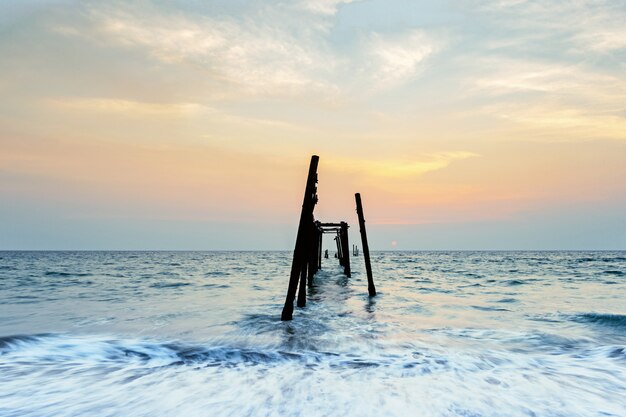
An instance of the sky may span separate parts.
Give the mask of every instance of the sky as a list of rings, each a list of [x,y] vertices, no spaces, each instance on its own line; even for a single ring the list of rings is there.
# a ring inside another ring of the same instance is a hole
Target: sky
[[[371,248],[382,250],[541,250],[626,249],[626,0],[480,0],[420,1],[416,0],[132,1],[0,0],[0,249],[103,249],[244,250],[293,248],[310,156],[320,155],[317,218],[329,222],[344,220],[351,224],[350,241],[360,245],[353,193],[361,192]]]

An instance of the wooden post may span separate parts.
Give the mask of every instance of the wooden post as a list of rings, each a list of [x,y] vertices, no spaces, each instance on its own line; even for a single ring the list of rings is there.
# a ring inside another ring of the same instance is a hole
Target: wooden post
[[[343,259],[344,273],[347,277],[351,277],[350,258],[349,242],[348,233],[348,226],[346,222],[341,222],[341,234],[340,232],[342,246],[343,250],[342,252],[344,257]]]
[[[341,241],[340,236],[338,231],[335,239],[337,246],[337,258],[338,256],[340,266],[343,266],[343,256],[342,252]]]
[[[368,282],[368,288],[369,296],[376,296],[376,291],[373,279],[370,261],[368,241],[367,240],[367,236],[363,211],[360,192],[355,194],[356,205],[356,209],[358,217],[361,237],[362,242],[363,256],[365,263]]]
[[[320,230],[318,225],[318,228],[318,255],[318,270],[321,269],[322,261],[322,253],[323,247],[322,249],[323,241],[323,234],[321,228]]]
[[[318,244],[319,242],[316,230],[315,231],[315,227],[312,231],[311,240],[312,238],[312,249],[310,253],[310,257],[311,269],[314,275],[317,271],[318,263],[318,250],[319,252]],[[310,279],[310,284],[312,284],[312,276]]]
[[[307,180],[300,219],[298,229],[291,269],[289,285],[284,307],[281,316],[281,321],[292,320],[293,312],[293,304],[298,286],[298,281],[303,270],[306,265],[307,250],[307,239],[309,224],[312,220],[313,212],[317,199],[317,189],[316,185],[317,181],[317,170],[319,159],[318,155],[312,155]],[[298,304],[301,304],[300,297],[305,304],[306,293],[301,290]],[[301,285],[305,282],[303,280]]]
[[[319,241],[317,231],[317,227],[314,221],[311,221],[310,228],[310,234],[308,238],[309,242],[309,249],[307,254],[308,272],[308,279],[307,283],[310,287],[313,283],[313,277],[317,271],[318,264],[318,260],[317,260],[319,248],[318,247]]]
[[[306,307],[306,291],[308,264],[306,259],[301,263],[300,280],[298,289],[297,306],[300,307]],[[307,256],[306,251],[304,256]]]

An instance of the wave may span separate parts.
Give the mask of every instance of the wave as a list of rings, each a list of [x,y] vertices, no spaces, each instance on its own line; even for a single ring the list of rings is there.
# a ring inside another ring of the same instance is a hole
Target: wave
[[[614,257],[608,257],[602,258],[600,259],[604,262],[621,262],[626,261],[626,257],[620,256],[616,256]]]
[[[503,308],[497,307],[483,306],[473,305],[472,308],[483,311],[498,312],[510,311],[510,310]]]
[[[254,366],[260,365],[270,367],[289,362],[299,363],[308,367],[323,363],[332,368],[336,367],[359,368],[365,367],[394,366],[405,368],[416,366],[417,362],[408,358],[400,363],[392,359],[360,357],[352,354],[341,354],[330,352],[306,351],[293,352],[281,349],[231,346],[207,346],[178,342],[164,342],[110,339],[103,338],[68,336],[56,334],[41,334],[37,335],[19,335],[0,337],[0,355],[6,359],[15,356],[24,364],[67,362],[77,363],[82,361],[107,363],[114,362],[124,363],[141,362],[149,365],[172,366],[188,365],[212,367]]]
[[[359,354],[355,352],[335,352],[319,350],[290,350],[285,347],[267,347],[227,345],[218,343],[214,345],[172,341],[161,342],[152,340],[120,339],[92,336],[75,336],[48,333],[32,335],[17,335],[0,337],[0,356],[5,363],[15,360],[24,365],[31,365],[51,363],[76,363],[86,362],[96,364],[117,363],[122,366],[134,363],[149,366],[185,366],[216,367],[255,366],[272,367],[291,363],[311,368],[319,365],[331,368],[367,368],[378,367],[397,370],[419,368],[424,372],[432,372],[440,365],[447,365],[450,360],[440,353],[432,352],[428,349],[415,347],[407,349],[402,353],[396,351],[392,354],[382,351]],[[561,353],[565,353],[608,358],[626,359],[626,346],[591,346],[588,339],[572,339],[545,333],[530,333],[514,339],[550,350],[556,349]],[[626,316],[619,316],[618,322],[622,326],[626,325]]]
[[[43,274],[46,276],[59,277],[84,277],[89,276],[92,274],[86,273],[69,272],[57,271],[47,271]]]
[[[505,344],[491,345],[495,331],[466,329],[481,345],[460,343],[444,349],[437,347],[433,349],[408,342],[377,345],[376,349],[351,349],[340,352],[313,350],[288,350],[284,347],[239,345],[216,340],[198,343],[59,334],[17,335],[0,338],[0,382],[4,404],[0,404],[0,415],[28,416],[119,415],[136,417],[182,415],[282,415],[286,416],[325,415],[394,416],[417,415],[432,417],[451,416],[499,416],[505,409],[510,416],[552,415],[554,399],[564,404],[560,415],[597,415],[594,408],[600,399],[612,405],[625,388],[626,350],[624,346],[591,344],[547,334],[520,333]],[[424,413],[424,401],[436,400],[430,412]],[[522,398],[529,406],[517,413]],[[544,393],[537,386],[554,387]],[[590,377],[581,382],[581,373]],[[617,411],[605,415],[622,415]]]
[[[261,363],[266,364],[288,360],[300,359],[302,355],[283,351],[221,346],[208,347],[178,342],[158,342],[143,340],[125,340],[89,337],[68,336],[56,334],[41,334],[37,335],[19,335],[0,337],[0,355],[19,354],[21,361],[40,362],[52,362],[68,360],[77,361],[81,360],[111,362],[126,362],[139,360],[143,362],[154,361],[165,362],[171,365],[194,364],[203,364],[208,366],[245,364],[252,365]]]
[[[514,298],[504,298],[497,301],[495,302],[502,303],[516,303],[520,300],[518,300]]]
[[[209,271],[204,274],[205,277],[220,276],[226,276],[231,275],[231,273],[226,271]]]
[[[607,270],[603,272],[603,273],[607,275],[622,276],[626,275],[626,272],[621,271],[617,270]]]
[[[586,323],[590,323],[607,326],[611,327],[622,328],[626,329],[626,315],[618,314],[590,313],[584,313],[573,316],[572,320],[577,322]]]
[[[201,286],[205,288],[215,288],[222,289],[231,288],[231,286],[226,284],[205,284]]]
[[[24,344],[29,343],[36,342],[42,338],[49,336],[51,336],[47,334],[42,334],[38,335],[17,335],[0,337],[0,353],[4,353],[8,350],[12,350],[17,347]]]
[[[155,283],[150,285],[150,287],[155,288],[175,288],[187,286],[191,285],[191,283],[185,282],[175,282],[171,283],[163,282],[158,282],[160,283]]]

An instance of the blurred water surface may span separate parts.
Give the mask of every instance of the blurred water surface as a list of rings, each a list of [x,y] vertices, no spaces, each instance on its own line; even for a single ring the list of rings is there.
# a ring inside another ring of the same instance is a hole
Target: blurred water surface
[[[323,269],[317,274],[305,308],[295,310],[293,322],[279,322],[291,261],[291,252],[0,252],[0,416],[626,416],[626,252],[376,252],[372,259],[378,297],[368,298],[362,257],[353,258],[353,277],[344,277],[335,259],[324,260]]]

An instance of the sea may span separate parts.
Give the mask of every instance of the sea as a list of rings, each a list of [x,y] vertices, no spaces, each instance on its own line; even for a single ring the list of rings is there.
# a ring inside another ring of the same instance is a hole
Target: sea
[[[626,416],[626,252],[372,252],[372,268],[378,295],[369,298],[363,256],[352,257],[352,277],[346,277],[335,258],[325,259],[307,292],[307,306],[295,309],[292,322],[280,322],[292,258],[292,252],[0,252],[0,417],[105,416],[134,417],[177,416],[465,416]]]

